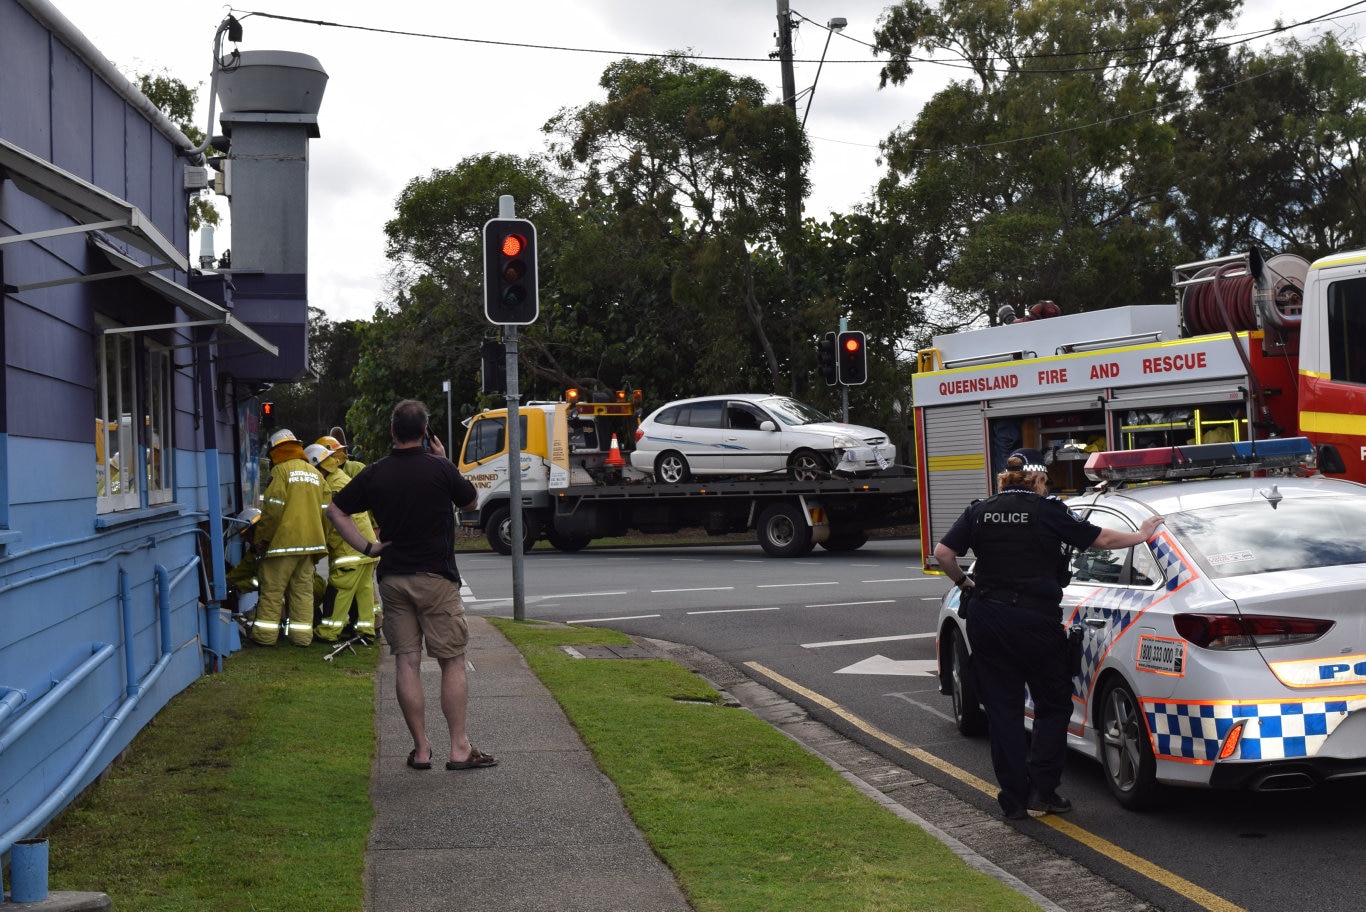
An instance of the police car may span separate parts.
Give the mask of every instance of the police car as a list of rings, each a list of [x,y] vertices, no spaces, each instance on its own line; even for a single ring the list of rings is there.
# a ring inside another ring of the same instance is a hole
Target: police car
[[[1102,763],[1110,790],[1121,805],[1135,810],[1151,805],[1164,785],[1279,790],[1305,788],[1332,780],[1366,775],[1366,486],[1314,473],[1315,450],[1305,437],[1093,454],[1085,469],[1097,486],[1066,502],[1073,511],[1099,527],[1134,531],[1146,515],[1161,514],[1166,520],[1149,543],[1126,549],[1088,549],[1072,555],[1060,620],[1080,637],[1080,671],[1074,678],[1069,747]],[[968,735],[985,732],[986,723],[971,676],[963,671],[971,649],[956,587],[946,594],[939,609],[938,664],[942,692],[951,695],[958,729]]]

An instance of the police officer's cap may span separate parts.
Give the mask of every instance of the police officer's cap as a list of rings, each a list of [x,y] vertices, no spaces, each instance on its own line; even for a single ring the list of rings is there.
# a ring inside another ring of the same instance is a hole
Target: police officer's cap
[[[1043,454],[1037,449],[1025,447],[1017,449],[1010,454],[1007,461],[1007,470],[1014,471],[1021,471],[1027,473],[1047,473],[1048,469],[1047,462]]]

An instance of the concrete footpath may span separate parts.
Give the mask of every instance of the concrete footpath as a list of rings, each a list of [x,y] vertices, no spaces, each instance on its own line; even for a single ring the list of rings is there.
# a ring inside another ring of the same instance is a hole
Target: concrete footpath
[[[449,745],[439,703],[438,663],[423,657],[423,680],[427,698],[427,731],[433,747],[433,769],[411,770],[405,762],[412,743],[395,700],[393,659],[386,653],[381,659],[376,691],[378,748],[370,786],[376,812],[366,857],[366,912],[440,912],[468,909],[494,912],[680,912],[691,909],[671,871],[655,856],[627,814],[614,784],[603,774],[554,699],[509,641],[482,617],[469,616],[469,730],[472,743],[501,761],[495,768],[445,771]],[[1152,907],[1032,840],[1026,831],[1038,821],[1008,825],[811,719],[804,710],[725,663],[690,647],[638,639],[643,653],[679,662],[822,758],[871,799],[939,838],[968,864],[1009,884],[1049,912],[1141,912]]]

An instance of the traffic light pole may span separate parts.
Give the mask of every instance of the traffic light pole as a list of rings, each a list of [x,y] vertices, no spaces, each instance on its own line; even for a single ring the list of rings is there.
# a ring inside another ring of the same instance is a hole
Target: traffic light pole
[[[524,553],[522,545],[525,535],[521,486],[520,393],[518,370],[518,340],[517,325],[505,323],[503,330],[506,349],[506,392],[508,459],[510,506],[510,529],[512,569],[513,618],[517,621],[525,621],[524,568]],[[515,218],[515,203],[512,195],[502,195],[499,199],[499,218]]]
[[[842,420],[844,424],[849,424],[849,408],[848,385],[841,382],[840,386],[842,402]],[[839,333],[844,333],[848,327],[848,318],[841,316],[839,323]],[[837,358],[839,357],[837,352]]]

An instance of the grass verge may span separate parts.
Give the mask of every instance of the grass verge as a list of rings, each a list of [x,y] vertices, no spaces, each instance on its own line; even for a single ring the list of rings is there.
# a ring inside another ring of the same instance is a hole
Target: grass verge
[[[301,912],[362,910],[364,857],[373,810],[368,789],[375,743],[374,710],[378,647],[343,653],[330,662],[321,660],[328,650],[320,642],[305,650],[287,645],[235,653],[221,673],[203,677],[172,700],[134,740],[122,761],[50,829],[49,887],[55,891],[94,891],[109,894],[115,910],[147,912]]]
[[[561,645],[630,642],[617,632],[491,619],[521,652],[564,709],[604,771],[618,787],[630,813],[655,850],[673,870],[698,912],[828,912],[832,910],[1020,910],[1037,908],[1023,896],[967,866],[940,842],[862,795],[822,761],[750,713],[719,704],[719,695],[701,678],[667,660],[590,661],[570,658]]]
[[[50,888],[55,891],[99,891],[110,895],[115,909],[145,912],[359,912],[363,907],[364,855],[373,812],[367,791],[373,750],[377,647],[324,663],[322,646],[254,649],[233,655],[222,673],[203,678],[178,695],[134,741],[123,761],[51,828]],[[1024,897],[965,865],[936,840],[860,794],[820,760],[748,712],[720,705],[717,693],[699,677],[667,660],[576,661],[560,650],[561,645],[629,642],[615,631],[490,620],[514,643],[562,706],[658,855],[673,869],[697,912],[792,912],[1034,909]]]

